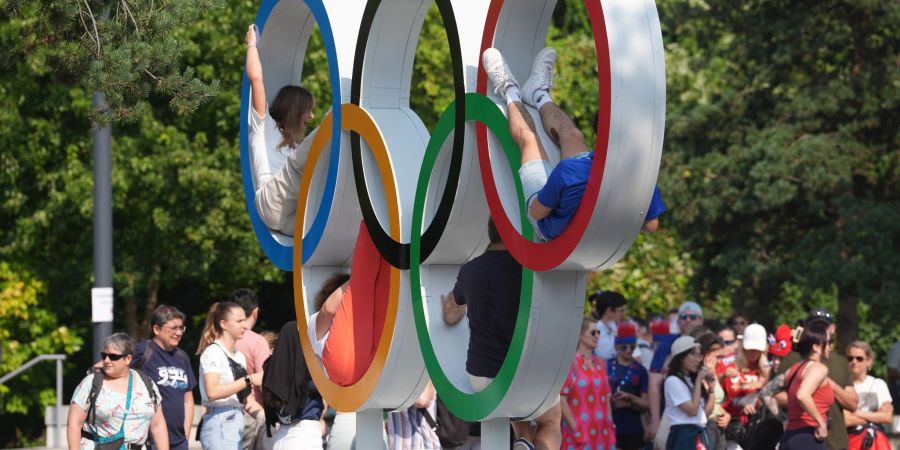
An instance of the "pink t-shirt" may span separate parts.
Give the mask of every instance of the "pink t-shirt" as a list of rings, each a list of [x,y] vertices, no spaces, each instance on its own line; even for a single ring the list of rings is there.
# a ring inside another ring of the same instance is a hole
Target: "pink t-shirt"
[[[245,355],[247,364],[246,368],[249,375],[262,371],[263,364],[271,353],[267,340],[257,333],[251,330],[247,330],[235,345],[238,350]],[[261,392],[258,387],[253,386],[253,393],[256,400],[262,405],[262,397]]]

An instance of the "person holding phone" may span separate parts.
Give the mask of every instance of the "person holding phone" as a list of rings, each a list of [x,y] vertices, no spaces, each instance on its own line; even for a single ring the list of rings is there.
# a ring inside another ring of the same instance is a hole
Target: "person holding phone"
[[[617,332],[614,343],[616,356],[607,360],[607,373],[610,386],[612,390],[612,413],[616,431],[616,448],[623,450],[636,450],[644,447],[644,429],[641,419],[641,414],[649,408],[648,392],[648,371],[634,359],[633,355],[637,341],[637,327],[632,322],[620,322],[617,327]]]

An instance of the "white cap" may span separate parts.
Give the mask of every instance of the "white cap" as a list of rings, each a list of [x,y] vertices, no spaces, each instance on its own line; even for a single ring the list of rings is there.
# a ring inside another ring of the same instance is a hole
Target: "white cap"
[[[694,338],[690,336],[681,336],[674,341],[671,347],[670,355],[673,357],[685,352],[692,350],[697,344]]]
[[[765,328],[761,325],[755,323],[747,326],[744,331],[743,336],[742,345],[745,350],[756,350],[764,352],[767,350],[767,334]]]

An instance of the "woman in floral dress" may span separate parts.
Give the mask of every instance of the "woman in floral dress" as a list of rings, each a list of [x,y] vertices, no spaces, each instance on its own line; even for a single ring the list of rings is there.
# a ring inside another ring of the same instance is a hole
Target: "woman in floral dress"
[[[592,354],[597,345],[599,333],[593,320],[585,318],[582,323],[576,355],[560,394],[563,420],[561,425],[562,439],[562,450],[613,450],[615,446],[615,430],[610,407],[610,390],[604,361]]]

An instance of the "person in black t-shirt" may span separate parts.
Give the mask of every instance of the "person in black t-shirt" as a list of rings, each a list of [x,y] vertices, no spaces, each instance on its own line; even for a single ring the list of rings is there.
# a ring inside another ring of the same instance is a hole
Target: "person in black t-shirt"
[[[197,383],[195,374],[191,366],[188,354],[178,346],[184,334],[185,328],[184,323],[185,315],[173,306],[161,305],[154,312],[151,324],[153,338],[137,343],[131,368],[139,370],[151,378],[157,386],[162,398],[161,404],[163,413],[168,429],[170,449],[186,450],[188,446],[187,432],[190,431],[194,412],[194,399],[192,391]],[[154,448],[152,439],[149,443],[151,449]]]
[[[476,392],[484,389],[496,376],[505,358],[512,338],[519,306],[521,286],[522,267],[512,256],[503,243],[492,221],[488,221],[488,230],[490,243],[484,253],[462,265],[458,274],[456,283],[452,291],[441,297],[444,321],[449,325],[457,325],[464,315],[468,318],[470,333],[466,364],[466,368],[472,387]],[[560,425],[561,410],[558,402],[537,419],[537,431],[532,435],[529,422],[518,422],[513,425],[518,437],[512,449],[559,448],[561,443]]]

